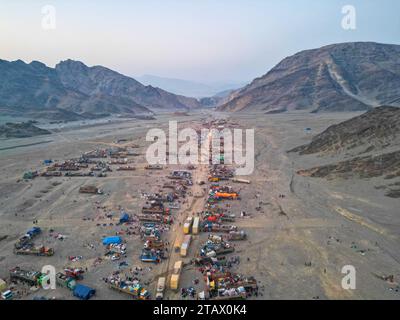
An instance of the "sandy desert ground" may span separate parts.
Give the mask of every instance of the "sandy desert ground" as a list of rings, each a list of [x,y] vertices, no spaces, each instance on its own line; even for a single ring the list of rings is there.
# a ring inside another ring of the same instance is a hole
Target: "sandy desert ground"
[[[334,124],[357,115],[352,113],[311,115],[302,113],[252,116],[204,112],[177,117],[180,127],[198,126],[212,117],[231,119],[241,127],[255,129],[255,172],[246,178],[252,181],[250,185],[239,185],[241,201],[229,202],[229,210],[237,215],[242,211],[249,213],[251,217],[240,219],[234,224],[248,233],[248,241],[236,242],[236,255],[240,255],[240,263],[233,268],[235,272],[253,276],[259,281],[260,295],[251,299],[400,299],[397,281],[400,277],[399,233],[400,229],[399,201],[384,196],[383,191],[375,188],[380,182],[379,178],[360,180],[330,180],[298,176],[296,170],[322,164],[317,156],[299,156],[286,151],[311,140],[313,135]],[[16,266],[40,270],[44,264],[50,264],[60,269],[67,265],[88,268],[83,282],[97,289],[95,299],[131,299],[107,288],[102,278],[119,269],[118,262],[105,260],[94,266],[94,261],[104,253],[100,239],[124,228],[109,224],[116,221],[121,207],[128,212],[137,213],[143,204],[140,192],[157,192],[161,188],[166,173],[176,167],[170,166],[160,171],[145,171],[146,132],[152,127],[166,128],[173,115],[162,115],[156,120],[133,120],[63,130],[48,136],[0,141],[0,236],[8,236],[0,242],[0,278],[8,278],[8,270]],[[125,139],[140,146],[137,150],[141,155],[130,158],[138,170],[130,172],[115,171],[103,178],[88,177],[39,177],[29,181],[22,180],[23,173],[29,170],[43,170],[43,159],[64,160],[80,156],[83,152],[114,145],[117,139]],[[157,276],[167,274],[176,258],[172,249],[170,258],[158,265],[143,264],[138,259],[143,244],[138,235],[123,236],[127,243],[127,268],[144,267],[139,276],[154,296]],[[35,219],[44,231],[36,241],[55,248],[55,255],[51,257],[16,256],[13,252],[14,242],[29,228]],[[181,209],[174,212],[177,221],[165,235],[171,244],[181,232],[179,224],[190,213],[201,211],[205,200],[206,186],[194,185],[189,196],[181,204]],[[356,267],[356,290],[346,290],[341,287],[342,269],[346,264]],[[29,300],[36,295],[74,299],[68,290],[59,288],[54,291],[41,290],[22,297]],[[192,286],[192,279],[202,277],[195,268],[188,266],[183,272],[181,287]],[[104,195],[79,194],[79,186],[93,183],[103,189]],[[194,238],[186,262],[195,256],[197,246],[208,237],[202,233]],[[207,178],[207,165],[199,165],[193,173],[195,181]],[[63,241],[49,237],[49,229],[67,236]],[[83,256],[82,260],[72,263],[68,262],[67,256]],[[114,219],[101,219],[106,212],[115,212]],[[179,294],[167,291],[166,298],[179,299]],[[382,279],[393,274],[395,282],[391,283]],[[313,128],[310,134],[304,131],[305,127]],[[202,281],[196,289],[201,290]]]

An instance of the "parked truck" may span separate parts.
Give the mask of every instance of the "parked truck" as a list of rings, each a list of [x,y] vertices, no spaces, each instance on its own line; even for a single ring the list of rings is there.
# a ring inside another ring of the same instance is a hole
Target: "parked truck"
[[[228,233],[232,231],[237,231],[237,226],[231,225],[225,225],[214,223],[205,223],[202,228],[204,232],[226,232]]]
[[[164,242],[161,240],[147,240],[144,245],[145,248],[148,249],[163,249],[164,247]]]
[[[139,284],[134,285],[128,284],[126,282],[120,281],[122,282],[113,283],[109,283],[109,287],[114,290],[118,291],[122,293],[130,295],[133,299],[138,300],[146,300],[150,299],[150,293],[143,287]]]
[[[180,260],[175,262],[173,272],[170,279],[170,289],[174,290],[178,290],[179,286],[180,274],[182,270],[183,264],[184,263]]]
[[[218,301],[231,300],[242,300],[246,299],[247,295],[245,291],[244,292],[242,291],[237,290],[233,291],[224,290],[223,292],[231,292],[228,294],[229,293],[223,294],[225,293],[217,293],[219,294],[214,297],[213,296],[210,300]]]
[[[101,189],[100,189],[95,186],[91,185],[87,186],[84,186],[80,187],[79,192],[82,193],[97,194],[101,194],[103,193]]]
[[[142,207],[142,213],[145,214],[169,214],[169,210],[168,208],[164,208],[164,206],[160,205],[154,205],[152,206],[146,206]]]
[[[242,183],[249,184],[251,183],[250,180],[236,178],[232,178],[232,181],[238,183]]]
[[[195,235],[197,235],[199,232],[200,223],[200,219],[199,217],[195,217],[193,221],[192,229],[192,233]]]
[[[246,240],[247,236],[248,235],[244,232],[246,231],[240,230],[242,231],[230,231],[227,237],[227,239],[231,241],[235,241]]]
[[[37,247],[29,246],[23,246],[25,247],[18,248],[14,248],[14,253],[18,255],[27,255],[46,256],[53,256],[54,254],[54,249],[52,248],[47,247],[43,246],[35,246]]]
[[[162,167],[164,166],[160,165],[154,164],[156,165],[149,165],[145,166],[145,169],[148,170],[161,170],[164,168]]]
[[[233,222],[237,219],[236,218],[235,214],[221,214],[220,217],[221,221],[226,222]]]
[[[65,268],[64,271],[65,274],[69,277],[76,280],[81,280],[83,279],[83,275],[84,271],[82,268]]]
[[[173,274],[171,275],[170,284],[170,288],[173,290],[178,290],[179,286],[180,274]]]
[[[164,277],[160,277],[158,280],[157,284],[156,295],[156,300],[163,300],[165,288],[166,278]]]
[[[173,218],[170,216],[166,216],[158,214],[138,214],[137,216],[141,222],[152,222],[159,223],[170,224],[173,222]]]
[[[185,221],[183,227],[183,231],[185,235],[186,233],[186,235],[190,233],[192,229],[193,219],[193,217],[189,216],[191,217],[188,217]]]
[[[181,257],[186,257],[188,253],[189,248],[191,240],[191,235],[186,235],[185,234],[184,239],[181,245],[180,252]]]
[[[198,266],[208,265],[207,264],[219,266],[227,264],[226,263],[226,258],[225,256],[221,256],[211,257],[204,256],[202,257],[197,257],[195,260],[195,264]]]
[[[41,228],[37,227],[33,227],[27,231],[26,234],[19,238],[15,244],[15,248],[18,249],[19,249],[26,245],[30,243],[33,239],[34,238],[41,233]]]
[[[132,166],[121,166],[117,168],[117,171],[132,171],[136,170],[136,167]]]
[[[28,284],[32,286],[38,285],[39,284],[39,280],[42,275],[42,273],[37,271],[32,271],[24,270],[18,267],[14,268],[15,269],[10,270],[10,276],[11,280],[17,281],[21,281]]]
[[[230,193],[224,192],[216,192],[214,196],[214,198],[219,199],[217,200],[223,199],[236,200],[240,199],[239,194],[234,192]]]
[[[141,254],[140,256],[140,260],[143,262],[158,263],[162,260],[160,258],[156,253],[151,251],[151,250],[144,249]]]
[[[75,289],[76,283],[75,279],[72,278],[63,273],[59,272],[56,275],[56,284],[64,288],[70,289],[72,291]]]

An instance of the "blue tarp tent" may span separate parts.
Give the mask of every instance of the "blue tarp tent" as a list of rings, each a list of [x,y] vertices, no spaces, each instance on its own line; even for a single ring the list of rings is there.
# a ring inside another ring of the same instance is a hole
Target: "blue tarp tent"
[[[41,233],[41,229],[38,227],[33,227],[27,231],[27,234],[32,237],[33,236],[37,235]]]
[[[122,241],[121,237],[117,236],[110,236],[112,237],[107,237],[103,239],[103,245],[116,244],[120,244]]]
[[[73,292],[73,295],[78,298],[83,300],[87,300],[89,299],[95,294],[96,290],[88,287],[84,285],[78,284],[75,288]]]
[[[120,218],[120,223],[124,223],[129,221],[129,215],[127,213],[123,213],[121,217]]]
[[[49,159],[47,159],[43,161],[43,164],[46,165],[50,165],[53,161]]]

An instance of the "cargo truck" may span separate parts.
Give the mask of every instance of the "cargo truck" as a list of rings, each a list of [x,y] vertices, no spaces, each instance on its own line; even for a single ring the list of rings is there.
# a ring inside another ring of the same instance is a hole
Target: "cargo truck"
[[[238,194],[234,192],[232,193],[220,192],[216,192],[214,196],[214,198],[220,200],[218,199],[223,199],[236,200],[240,199],[240,198]]]
[[[162,249],[164,248],[164,244],[163,240],[147,240],[144,245],[144,248],[149,249]]]
[[[13,268],[15,269],[10,270],[10,276],[11,280],[21,281],[30,285],[33,286],[37,285],[39,281],[39,279],[42,275],[42,273],[37,271],[29,271],[21,269],[19,267]]]
[[[180,274],[182,270],[183,266],[183,261],[181,260],[177,261],[176,261],[174,265],[173,272],[175,274]]]
[[[233,178],[232,177],[232,181],[238,183],[242,183],[249,184],[251,183],[250,180],[243,179]]]
[[[54,254],[54,249],[43,246],[32,247],[30,246],[24,246],[26,247],[18,248],[14,248],[14,253],[18,255],[27,255],[46,256],[53,256]]]
[[[15,248],[19,249],[20,248],[25,245],[31,242],[33,239],[34,238],[41,233],[41,228],[37,227],[33,227],[27,231],[26,234],[19,238],[17,242],[15,244]]]
[[[121,283],[109,283],[109,287],[112,289],[131,296],[136,300],[146,300],[150,299],[150,293],[143,287],[139,284],[133,285],[128,285],[123,282],[119,282]]]
[[[178,290],[179,286],[179,284],[180,274],[173,274],[171,275],[170,284],[170,288],[173,290]]]
[[[183,231],[185,235],[186,233],[186,235],[190,233],[192,228],[193,218],[194,217],[188,217],[185,221],[183,227]]]
[[[66,275],[71,278],[77,280],[81,280],[83,279],[83,275],[84,271],[82,268],[65,268],[64,271],[65,275]]]
[[[179,286],[180,274],[182,270],[183,266],[183,261],[179,260],[181,261],[176,261],[174,265],[173,272],[170,279],[170,289],[174,290],[178,290]]]
[[[244,232],[246,231],[240,230],[242,231],[230,231],[227,237],[227,239],[231,241],[235,241],[246,240],[247,236],[248,235]]]
[[[201,266],[209,264],[212,265],[222,266],[226,264],[226,258],[225,256],[209,257],[203,256],[205,257],[199,257],[195,259],[195,263],[197,266]]]
[[[155,253],[149,250],[144,249],[141,254],[140,256],[140,260],[143,262],[158,263],[161,261],[160,257]]]
[[[72,291],[74,290],[76,285],[76,281],[72,278],[60,272],[59,271],[56,275],[56,284],[64,288],[70,289]]]
[[[186,257],[188,253],[189,248],[191,240],[191,235],[187,235],[185,236],[180,249],[180,254],[182,257]]]
[[[163,300],[164,295],[165,287],[166,278],[164,277],[160,277],[158,280],[157,284],[156,295],[156,300]]]
[[[223,225],[215,223],[205,223],[203,226],[202,230],[205,232],[226,232],[228,233],[232,231],[237,231],[237,226],[231,225]]]
[[[137,216],[141,222],[154,222],[159,223],[170,224],[173,222],[173,218],[170,216],[166,216],[158,214],[138,214]]]
[[[199,233],[200,219],[199,217],[195,217],[193,221],[192,232],[195,236],[196,235]]]
[[[142,213],[145,214],[156,214],[169,215],[170,213],[170,212],[169,208],[166,208],[162,206],[144,206],[146,207],[142,207]]]
[[[90,185],[91,186],[84,186],[80,187],[79,192],[82,193],[98,194],[102,194],[104,192],[98,188],[94,186]]]
[[[176,237],[173,248],[174,248],[174,252],[178,252],[180,251],[181,243],[180,239],[177,237]]]

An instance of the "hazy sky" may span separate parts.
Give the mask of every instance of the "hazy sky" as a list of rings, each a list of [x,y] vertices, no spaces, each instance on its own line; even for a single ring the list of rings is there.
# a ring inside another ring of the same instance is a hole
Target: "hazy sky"
[[[400,1],[396,0],[238,0],[130,0],[125,1],[77,0],[48,1],[32,0],[0,0],[0,59],[13,60],[21,59],[27,62],[39,60],[53,67],[58,61],[70,58],[82,61],[89,65],[103,65],[130,76],[149,74],[208,82],[221,81],[226,82],[247,81],[265,73],[283,58],[298,51],[333,43],[353,41],[371,41],[400,44]],[[356,9],[356,30],[344,30],[341,25],[343,5],[352,4]],[[53,5],[56,10],[56,28],[52,30],[42,29],[43,5]]]

